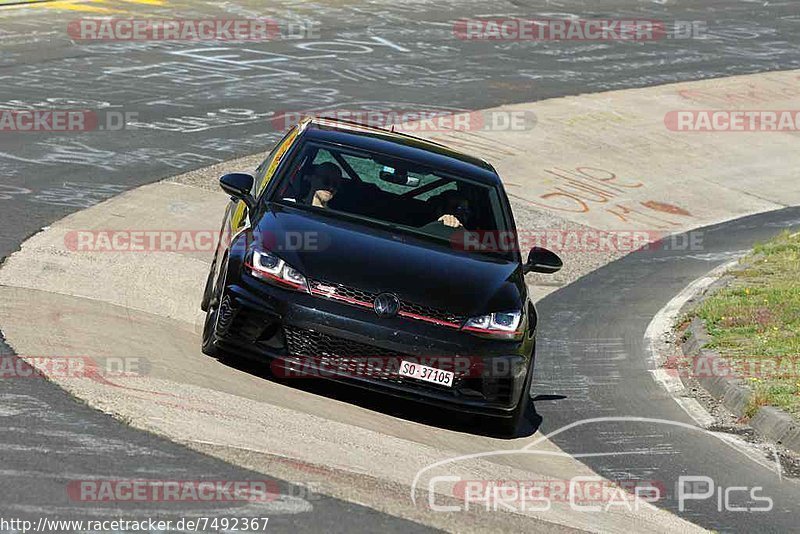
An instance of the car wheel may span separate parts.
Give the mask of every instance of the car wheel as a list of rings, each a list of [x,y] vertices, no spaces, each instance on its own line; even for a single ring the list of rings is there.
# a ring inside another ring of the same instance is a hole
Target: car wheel
[[[530,391],[533,375],[533,362],[530,364],[523,388],[517,405],[510,416],[495,418],[494,430],[500,435],[513,438],[518,436],[521,424],[525,417],[530,401]]]
[[[206,288],[209,296],[206,305],[206,315],[203,328],[202,343],[201,349],[204,354],[214,357],[221,357],[221,352],[217,346],[220,318],[220,309],[224,301],[223,296],[227,274],[227,260],[220,271],[220,275],[216,287],[213,286],[213,265],[207,284],[207,287],[211,282],[212,286]]]
[[[216,259],[212,262],[205,286],[202,298],[200,307],[202,311],[207,312],[212,298],[213,286],[213,279],[215,271],[216,265]]]

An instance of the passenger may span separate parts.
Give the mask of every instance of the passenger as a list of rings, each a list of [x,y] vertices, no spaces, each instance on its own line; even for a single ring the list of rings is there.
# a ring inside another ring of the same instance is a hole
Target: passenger
[[[331,162],[324,162],[313,167],[309,180],[311,184],[310,190],[304,203],[317,207],[326,208],[340,187],[342,179],[342,173],[340,167]]]

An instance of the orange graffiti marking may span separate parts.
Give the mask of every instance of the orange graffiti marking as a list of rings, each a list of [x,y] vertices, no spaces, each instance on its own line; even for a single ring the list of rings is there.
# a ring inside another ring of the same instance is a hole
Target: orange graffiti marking
[[[661,202],[654,201],[650,200],[651,201],[641,202],[642,205],[650,209],[664,213],[667,213],[673,215],[680,215],[690,217],[692,216],[691,213],[684,209],[677,206]]]

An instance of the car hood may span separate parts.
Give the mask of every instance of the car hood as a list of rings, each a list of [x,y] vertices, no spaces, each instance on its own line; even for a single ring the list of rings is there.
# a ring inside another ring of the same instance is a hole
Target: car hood
[[[524,282],[519,263],[504,258],[468,253],[452,249],[445,243],[432,243],[401,232],[396,232],[368,224],[279,204],[272,204],[260,220],[256,230],[261,242],[310,279],[341,284],[371,293],[390,292],[407,301],[446,310],[452,313],[475,315],[489,312],[521,309],[524,297]]]

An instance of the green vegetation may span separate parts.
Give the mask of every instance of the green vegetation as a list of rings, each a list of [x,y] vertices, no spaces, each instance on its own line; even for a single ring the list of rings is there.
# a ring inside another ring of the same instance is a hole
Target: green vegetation
[[[756,394],[747,415],[753,416],[761,405],[776,406],[800,418],[800,234],[784,233],[767,243],[757,246],[752,254],[730,273],[734,278],[733,283],[706,300],[695,312],[706,324],[713,341],[709,347],[719,352],[731,366],[732,370],[750,386]]]

